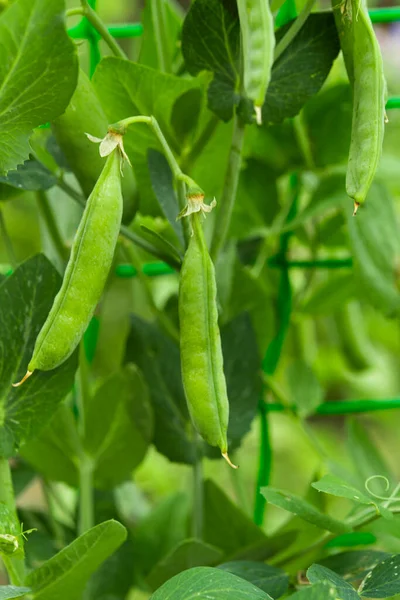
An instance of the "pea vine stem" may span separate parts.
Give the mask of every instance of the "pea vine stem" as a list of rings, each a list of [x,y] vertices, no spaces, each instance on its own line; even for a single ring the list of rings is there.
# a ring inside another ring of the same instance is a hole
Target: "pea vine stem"
[[[10,466],[8,459],[1,457],[0,460],[0,504],[4,504],[10,513],[15,524],[15,528],[19,529],[19,523],[16,510],[16,506]],[[25,576],[25,565],[23,557],[16,557],[12,555],[3,554],[2,559],[7,571],[10,581],[12,585],[20,586],[24,584]],[[19,540],[19,544],[23,542],[23,540]],[[11,531],[7,533],[14,534]]]
[[[299,32],[303,26],[307,19],[314,5],[315,0],[308,0],[304,7],[302,11],[292,25],[280,40],[276,46],[274,54],[274,61],[277,61],[293,40]]]
[[[219,253],[225,242],[227,236],[235,202],[240,172],[245,129],[245,125],[235,114],[232,139],[228,163],[222,195],[217,212],[217,216],[211,245],[210,254],[214,264],[218,257]]]
[[[127,59],[127,55],[125,53],[109,32],[107,28],[103,22],[98,15],[89,4],[87,0],[81,0],[82,12],[81,14],[85,17],[105,42],[113,53],[116,56],[123,59]]]

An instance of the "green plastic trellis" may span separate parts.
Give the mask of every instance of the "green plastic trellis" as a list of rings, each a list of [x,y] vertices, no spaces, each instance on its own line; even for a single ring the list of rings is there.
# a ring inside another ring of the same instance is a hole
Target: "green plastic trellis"
[[[278,293],[278,312],[279,326],[275,337],[269,345],[262,363],[263,371],[268,375],[272,375],[277,367],[290,322],[292,297],[289,273],[290,268],[316,268],[325,269],[348,268],[352,266],[352,257],[337,259],[297,260],[288,260],[287,253],[291,232],[283,234],[280,239],[280,249],[277,255],[268,260],[269,266],[281,269],[281,276]],[[268,412],[281,411],[287,409],[280,403],[264,403],[264,392],[259,401],[260,427],[260,453],[255,497],[254,520],[258,525],[262,525],[266,500],[259,492],[260,487],[268,485],[270,477],[272,461],[272,449],[270,443],[268,425]],[[400,398],[381,400],[359,400],[325,403],[316,408],[315,414],[324,415],[359,413],[400,408]],[[69,32],[71,37],[87,39],[90,47],[90,72],[93,73],[100,59],[99,44],[99,35],[85,18]],[[372,22],[377,23],[400,21],[400,6],[374,9],[369,10]],[[108,26],[108,30],[114,37],[125,38],[142,35],[142,24],[122,24],[115,26]],[[85,336],[85,347],[89,360],[94,356],[98,331],[98,320],[94,318]],[[296,16],[295,0],[286,0],[278,13],[276,23],[280,27]],[[142,265],[142,272],[149,276],[167,275],[174,272],[166,263],[155,262]],[[292,203],[287,219],[289,221],[295,217],[297,210],[298,180],[297,175],[293,174],[290,180]],[[137,271],[132,265],[121,264],[116,267],[116,276],[124,278],[137,276]],[[385,106],[389,109],[400,109],[400,97],[391,97]],[[97,0],[91,0],[90,5],[95,8]]]

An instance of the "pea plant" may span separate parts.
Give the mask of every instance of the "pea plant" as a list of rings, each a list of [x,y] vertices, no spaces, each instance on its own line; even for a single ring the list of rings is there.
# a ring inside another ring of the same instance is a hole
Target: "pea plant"
[[[400,240],[397,224],[399,134],[397,83],[384,63],[370,14],[364,0],[333,1],[330,8],[286,0],[196,0],[185,10],[174,0],[147,0],[136,22],[109,26],[88,0],[76,5],[59,0],[0,0],[0,559],[0,600],[24,597],[31,600],[274,600],[282,597],[303,600],[386,598],[400,596],[400,474],[396,460],[399,398],[397,318],[400,314],[399,271]],[[400,19],[400,10],[393,8],[388,16]]]

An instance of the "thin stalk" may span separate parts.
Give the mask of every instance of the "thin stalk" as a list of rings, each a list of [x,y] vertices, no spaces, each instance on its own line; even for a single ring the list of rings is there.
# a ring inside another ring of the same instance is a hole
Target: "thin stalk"
[[[267,412],[262,401],[260,399],[259,406],[260,432],[260,448],[257,478],[253,520],[256,525],[261,526],[263,522],[264,518],[265,499],[260,492],[260,488],[268,485],[271,476],[272,460],[272,448],[270,442],[268,418]]]
[[[2,210],[0,206],[0,232],[3,239],[7,254],[11,265],[14,270],[17,266],[17,261],[12,242],[7,229]]]
[[[64,263],[68,257],[68,253],[63,241],[51,207],[47,196],[44,191],[41,190],[36,192],[36,198],[40,213],[50,237],[54,248],[61,262]]]
[[[80,536],[94,526],[94,507],[93,484],[93,472],[94,466],[92,460],[84,453],[81,454],[79,464],[79,516],[78,531]]]
[[[177,191],[179,210],[182,211],[186,204],[186,183],[182,180],[177,180]],[[188,245],[190,240],[191,232],[191,228],[189,219],[183,217],[182,222],[183,232],[186,248]]]
[[[274,61],[277,61],[293,40],[303,26],[312,10],[315,0],[308,0],[304,7],[302,11],[289,29],[283,37],[279,41],[275,48],[274,57]]]
[[[135,249],[132,244],[125,246],[125,251],[128,257],[135,269],[147,298],[148,303],[153,313],[168,335],[177,342],[179,343],[179,332],[174,324],[164,312],[158,308],[155,302],[150,284],[148,278],[143,274],[141,263]]]
[[[221,199],[212,240],[210,253],[214,263],[216,263],[219,253],[225,242],[228,232],[230,224],[238,186],[241,165],[245,126],[236,115],[235,115],[233,132],[231,145],[224,185]]]
[[[199,447],[200,441],[198,433],[194,430],[194,442],[196,453],[196,457],[193,466],[193,519],[192,523],[193,537],[201,540],[203,536],[204,506],[204,497],[203,474],[202,458]]]
[[[80,536],[94,525],[94,503],[93,474],[94,464],[92,460],[86,453],[83,447],[83,442],[86,432],[86,413],[88,404],[90,400],[89,377],[89,370],[84,348],[83,341],[80,345],[78,381],[79,383],[77,396],[78,414],[78,432],[80,437],[79,468],[79,518],[78,529]]]
[[[307,130],[301,113],[294,118],[292,122],[294,131],[298,144],[303,156],[307,169],[312,171],[315,167],[315,164],[312,152]]]
[[[163,261],[176,271],[180,271],[181,264],[172,257],[166,255],[155,246],[146,240],[145,240],[133,232],[125,226],[121,226],[120,230],[120,234],[127,239],[134,243],[134,244],[155,257]],[[83,208],[85,207],[86,201],[83,196],[63,180],[59,180],[56,185],[61,189]]]
[[[164,0],[152,0],[151,9],[152,7],[152,17],[155,36],[155,43],[159,69],[161,71],[169,73],[171,72],[171,67],[167,41],[167,27]]]
[[[110,34],[107,28],[96,12],[92,8],[89,4],[87,0],[81,0],[82,7],[83,13],[89,22],[98,33],[113,53],[116,56],[123,59],[127,59],[128,57],[119,45]]]
[[[4,458],[0,458],[0,503],[5,505],[9,511],[11,517],[14,522],[15,531],[8,532],[14,536],[17,531],[19,534],[19,521],[17,515],[10,465],[8,459]],[[7,555],[3,554],[2,559],[8,574],[11,585],[22,586],[25,579],[25,565],[24,558],[20,556],[16,557],[12,555]],[[19,543],[23,545],[23,540],[19,538]]]
[[[74,7],[76,8],[67,9],[65,14],[68,19],[68,17],[79,16],[84,16],[84,11],[83,7]]]

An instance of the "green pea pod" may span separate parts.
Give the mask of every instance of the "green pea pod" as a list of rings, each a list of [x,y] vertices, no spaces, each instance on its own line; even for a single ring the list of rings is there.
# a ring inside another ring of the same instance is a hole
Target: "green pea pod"
[[[229,415],[229,407],[226,384],[223,368],[223,359],[218,321],[218,315],[216,299],[216,284],[214,267],[208,252],[200,220],[202,214],[196,213],[191,216],[193,228],[193,233],[186,252],[181,271],[179,298],[180,341],[181,364],[183,383],[188,406],[192,421],[200,434],[210,445],[219,447],[224,458],[231,464],[228,457],[227,431]]]
[[[47,318],[37,338],[27,374],[16,386],[20,385],[37,369],[47,371],[55,368],[64,362],[73,352],[79,343],[88,325],[102,294],[111,266],[121,223],[122,205],[120,162],[119,151],[115,150],[109,155],[99,178],[88,200],[72,246],[70,258],[65,272],[62,284]]]
[[[383,70],[383,63],[380,49],[364,0],[349,0],[340,6],[339,36],[341,41],[345,62],[353,88],[353,110],[351,138],[348,165],[346,179],[346,192],[354,200],[355,212],[360,204],[364,202],[376,172],[382,151],[384,133],[386,86]],[[336,12],[337,22],[339,16]]]
[[[94,89],[87,75],[81,69],[79,76],[77,87],[65,112],[52,123],[52,129],[56,139],[64,153],[70,167],[76,178],[85,196],[89,197],[100,174],[103,167],[103,161],[99,154],[98,148],[84,135],[88,133],[102,139],[108,130],[108,121]],[[124,202],[123,223],[130,223],[136,213],[138,202],[138,195],[136,183],[132,169],[128,166],[124,171],[124,177],[122,181],[122,191]]]
[[[244,65],[244,87],[246,95],[254,102],[256,114],[257,123],[261,125],[262,119],[261,108],[264,103],[267,90],[270,79],[274,55],[275,40],[274,29],[274,20],[270,9],[269,0],[237,0],[238,7],[242,41]]]

